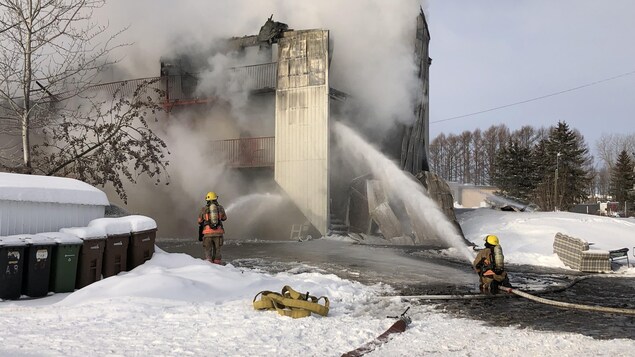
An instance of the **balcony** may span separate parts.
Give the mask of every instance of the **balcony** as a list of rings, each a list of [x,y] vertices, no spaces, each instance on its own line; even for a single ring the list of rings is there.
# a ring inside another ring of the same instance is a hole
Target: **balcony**
[[[253,138],[244,138],[215,141],[211,142],[211,151],[213,155],[219,155],[223,157],[228,167],[235,168],[241,168],[274,167],[275,155],[275,137],[257,137]]]

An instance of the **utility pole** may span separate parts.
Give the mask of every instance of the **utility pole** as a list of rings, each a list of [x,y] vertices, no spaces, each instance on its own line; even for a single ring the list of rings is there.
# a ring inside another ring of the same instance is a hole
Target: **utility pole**
[[[559,156],[560,158],[561,154],[559,151],[556,156],[556,167],[555,171],[554,190],[554,211],[558,211],[558,178],[559,160]]]

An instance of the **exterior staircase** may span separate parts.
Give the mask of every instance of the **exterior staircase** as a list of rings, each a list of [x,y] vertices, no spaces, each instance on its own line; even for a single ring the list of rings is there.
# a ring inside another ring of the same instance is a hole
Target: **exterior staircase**
[[[344,220],[335,216],[331,213],[330,218],[328,233],[330,235],[340,235],[344,236],[348,235],[349,231],[349,227]]]

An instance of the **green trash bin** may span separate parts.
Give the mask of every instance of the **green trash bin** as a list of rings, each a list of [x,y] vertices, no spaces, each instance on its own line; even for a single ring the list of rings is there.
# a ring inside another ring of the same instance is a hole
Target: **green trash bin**
[[[75,288],[76,284],[77,271],[79,255],[79,251],[84,242],[81,239],[73,235],[59,232],[48,232],[36,234],[47,237],[56,243],[53,247],[51,266],[51,273],[49,285],[49,291],[60,293],[73,292]]]
[[[59,231],[65,233],[72,234],[78,237],[83,241],[79,251],[77,276],[75,288],[80,289],[93,283],[100,280],[102,276],[103,256],[105,247],[106,235],[103,229],[92,227],[75,227],[71,228],[64,228]]]
[[[43,236],[33,235],[24,235],[24,240],[27,244],[25,251],[24,271],[22,289],[22,294],[31,297],[42,297],[47,295],[49,286],[52,251],[55,242]]]
[[[23,271],[26,244],[23,239],[15,236],[0,237],[0,299],[19,299],[21,295]]]

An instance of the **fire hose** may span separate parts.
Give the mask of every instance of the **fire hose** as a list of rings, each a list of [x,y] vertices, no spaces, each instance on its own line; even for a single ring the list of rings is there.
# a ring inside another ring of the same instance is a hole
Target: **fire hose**
[[[635,309],[598,306],[588,305],[558,301],[542,298],[535,295],[559,292],[569,288],[579,282],[586,279],[599,276],[606,278],[618,278],[618,276],[610,276],[593,274],[577,278],[565,286],[554,289],[545,289],[533,292],[532,294],[517,289],[499,286],[499,290],[518,296],[523,297],[536,302],[548,305],[563,308],[609,313],[631,315],[635,315]],[[459,300],[484,299],[510,297],[510,295],[502,294],[491,295],[481,294],[467,294],[463,295],[425,295],[399,296],[399,298],[409,300],[415,299],[420,300]]]

